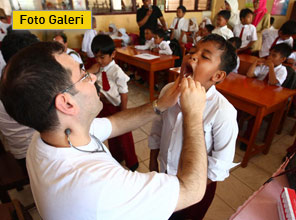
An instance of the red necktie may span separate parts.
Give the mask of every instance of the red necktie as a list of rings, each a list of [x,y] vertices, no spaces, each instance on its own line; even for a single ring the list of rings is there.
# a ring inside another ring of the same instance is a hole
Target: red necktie
[[[175,25],[175,28],[173,29],[177,29],[178,28],[178,24],[180,19],[178,19]]]
[[[276,45],[277,42],[280,37],[278,36],[274,41],[271,46],[270,48],[271,48]]]
[[[103,90],[105,91],[109,91],[110,87],[110,84],[109,84],[107,76],[105,71],[102,71],[102,82]]]
[[[239,37],[241,40],[243,35],[244,29],[244,27],[242,27],[242,29],[240,33]]]

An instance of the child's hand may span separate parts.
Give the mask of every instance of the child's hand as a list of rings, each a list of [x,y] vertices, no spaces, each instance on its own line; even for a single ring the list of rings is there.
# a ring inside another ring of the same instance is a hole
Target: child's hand
[[[256,62],[257,62],[257,65],[261,65],[265,64],[265,59],[263,58],[258,58]]]
[[[264,64],[270,68],[274,68],[274,64],[270,58],[268,58],[266,59]]]

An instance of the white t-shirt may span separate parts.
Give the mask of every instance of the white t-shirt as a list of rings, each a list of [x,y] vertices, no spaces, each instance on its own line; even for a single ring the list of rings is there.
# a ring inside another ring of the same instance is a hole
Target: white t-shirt
[[[234,26],[233,33],[235,37],[240,37],[241,31],[244,26],[244,29],[241,40],[242,40],[242,43],[241,48],[246,47],[250,42],[258,40],[257,39],[257,34],[256,27],[252,24],[245,25],[239,24]]]
[[[93,39],[97,34],[97,31],[92,29],[91,30],[87,30],[84,35],[82,43],[82,51],[87,53],[87,55],[89,58],[93,58],[94,57],[94,53],[93,55],[91,48],[91,44]]]
[[[121,98],[120,94],[123,93],[128,93],[128,87],[127,83],[130,79],[123,71],[115,62],[113,59],[107,66],[100,69],[99,73],[96,74],[98,83],[101,87],[102,88],[100,92],[107,98],[109,102],[113,104],[115,106],[119,106],[121,103]],[[107,76],[110,87],[109,91],[104,91],[102,85],[102,71],[105,71]]]
[[[150,48],[150,49],[157,48],[161,49],[159,50],[159,54],[169,55],[173,55],[171,54],[173,53],[169,45],[170,41],[164,41],[164,40],[158,45],[159,44],[155,44],[153,43]]]
[[[287,76],[287,71],[286,67],[281,64],[274,68],[274,70],[276,78],[279,82],[278,86],[279,85],[282,85],[285,80]],[[256,76],[258,80],[264,80],[267,75],[268,73],[269,75],[269,67],[265,65],[260,65],[256,67],[254,71],[254,75]]]
[[[179,40],[181,36],[181,32],[184,31],[184,32],[188,32],[189,24],[189,20],[185,18],[184,17],[180,18],[175,17],[170,27],[170,29],[173,29],[174,31],[174,38],[178,40]],[[182,42],[185,43],[187,43],[187,37],[185,33],[182,39]],[[178,26],[176,30],[175,27],[175,26],[178,20],[179,20]]]
[[[16,159],[21,159],[26,158],[26,153],[30,143],[35,130],[26,126],[22,125],[17,122],[12,118],[9,116],[4,107],[2,102],[0,100],[0,130],[2,134],[2,141],[6,149],[10,151]]]
[[[229,170],[239,164],[233,163],[236,141],[238,133],[238,127],[236,119],[237,113],[235,109],[227,100],[227,99],[216,90],[215,86],[213,86],[206,92],[206,105],[203,116],[203,123],[205,140],[208,156],[208,178],[214,181],[222,181],[229,176]],[[158,158],[160,162],[160,172],[166,172],[172,175],[176,175],[177,173],[180,156],[182,148],[183,136],[183,118],[180,105],[178,103],[166,111],[157,119],[153,123],[151,133],[148,140],[150,149],[160,149],[159,157]],[[161,95],[171,84],[170,84],[162,90]]]
[[[177,177],[163,174],[159,174],[155,172],[147,173],[132,172],[125,169],[113,158],[108,150],[104,145],[100,146],[96,140],[92,136],[90,143],[79,148],[90,151],[103,147],[106,152],[94,153],[82,152],[72,148],[58,148],[48,145],[38,135],[33,138],[32,143],[29,148],[27,156],[27,166],[30,179],[30,183],[35,203],[42,218],[48,220],[67,219],[76,220],[87,219],[102,220],[100,219],[113,220],[124,219],[135,220],[168,219],[175,209],[178,200],[179,192],[179,182]],[[112,128],[110,121],[106,118],[94,119],[90,129],[90,134],[92,134],[101,141],[106,140],[111,133]]]
[[[287,58],[292,59],[293,59],[295,63],[296,59],[296,52],[292,52],[294,53],[290,53],[292,54]]]
[[[233,37],[233,33],[227,26],[226,24],[225,26],[221,27],[216,27],[212,32],[212,34],[217,34],[223,37],[227,40]]]
[[[269,52],[272,45],[275,40],[278,36],[278,30],[276,29],[270,30],[272,29],[267,29],[262,32],[262,46],[260,51],[259,52],[259,57],[265,57],[269,55]],[[286,40],[282,40],[280,37],[277,41],[276,44],[282,43],[286,43],[292,47],[293,45],[293,38],[291,37]]]

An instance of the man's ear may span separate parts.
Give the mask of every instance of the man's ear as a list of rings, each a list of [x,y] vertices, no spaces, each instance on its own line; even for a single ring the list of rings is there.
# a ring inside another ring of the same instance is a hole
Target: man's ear
[[[227,75],[225,71],[219,70],[217,71],[216,71],[214,75],[212,77],[212,81],[216,83],[218,83],[224,80],[224,77],[225,79]]]
[[[70,94],[66,93],[60,93],[62,94],[58,94],[55,99],[55,105],[56,109],[63,113],[67,115],[76,115],[78,111],[78,109],[77,105],[75,101],[71,96]]]

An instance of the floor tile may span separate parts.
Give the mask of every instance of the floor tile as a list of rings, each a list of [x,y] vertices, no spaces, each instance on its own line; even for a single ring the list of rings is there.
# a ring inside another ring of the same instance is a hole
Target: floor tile
[[[153,121],[151,121],[149,122],[140,128],[149,136],[150,134]]]
[[[222,200],[232,208],[235,210],[246,201],[251,194],[252,196],[253,190],[251,189],[241,181],[237,178],[231,174],[226,180],[222,182],[218,182],[217,187],[216,193]]]
[[[136,171],[143,173],[145,173],[149,172],[149,170],[147,166],[146,166],[144,162],[140,162],[139,165],[138,169]]]
[[[148,146],[148,141],[147,139],[143,139],[145,140],[140,141],[135,144],[135,150],[138,157],[139,162],[140,161],[143,161],[149,159],[150,155],[150,150]]]
[[[263,170],[251,163],[250,162],[246,168],[241,168],[234,170],[231,174],[244,183],[253,190],[255,191],[261,187],[264,182],[268,179],[269,179],[270,175],[269,173]]]
[[[139,129],[137,129],[133,131],[132,132],[134,143],[136,143],[145,139],[148,137],[146,133],[142,130],[138,128]]]
[[[223,201],[220,197],[216,195],[204,218],[204,220],[227,220],[235,211]]]

